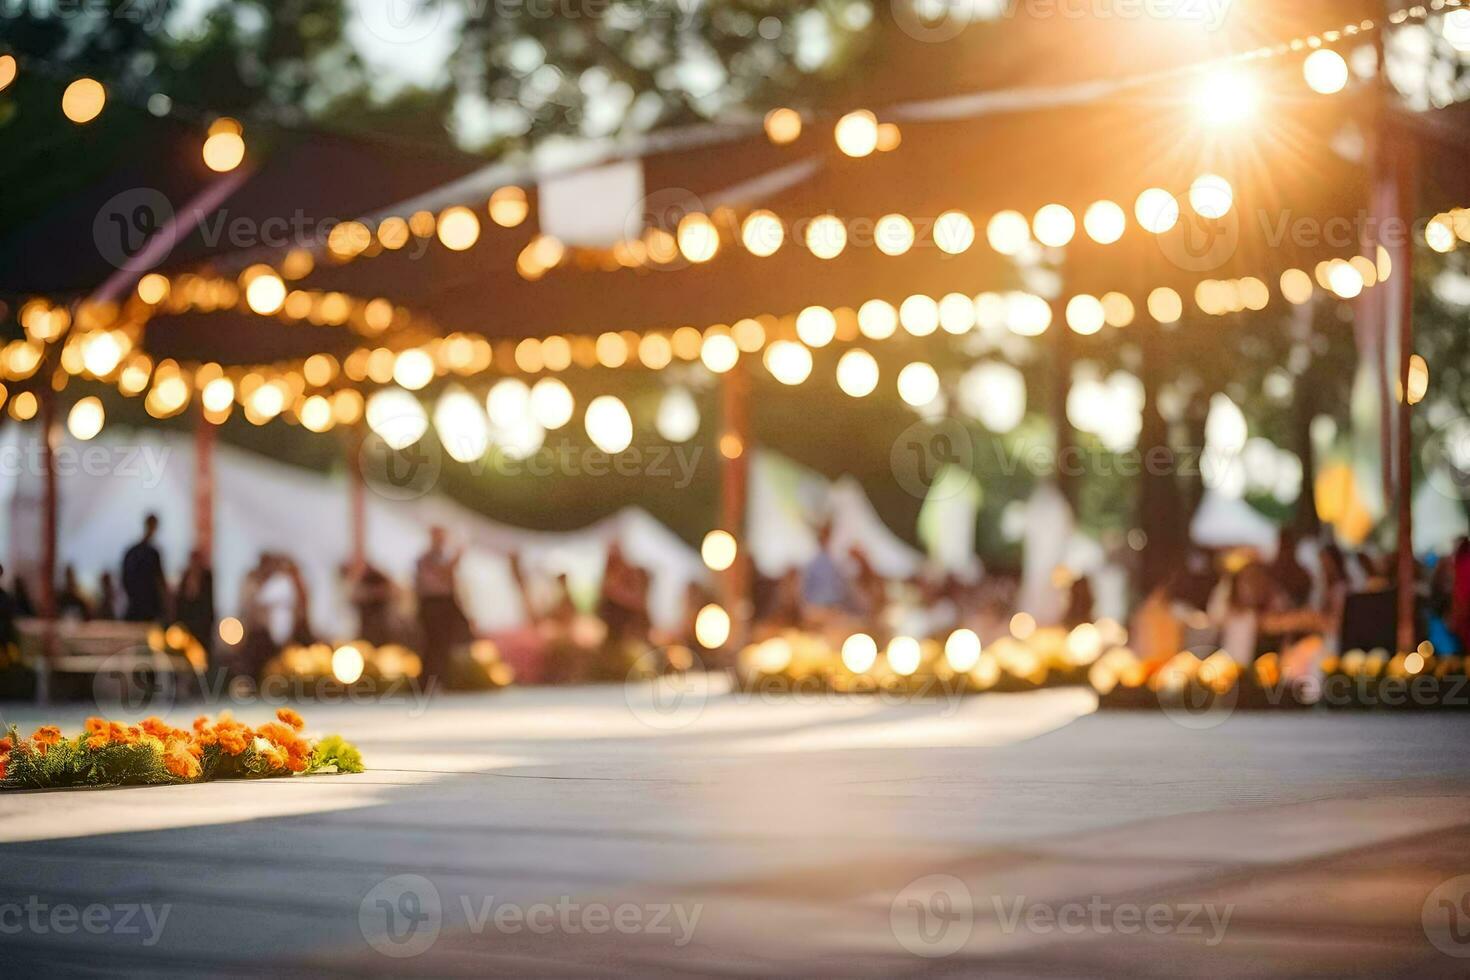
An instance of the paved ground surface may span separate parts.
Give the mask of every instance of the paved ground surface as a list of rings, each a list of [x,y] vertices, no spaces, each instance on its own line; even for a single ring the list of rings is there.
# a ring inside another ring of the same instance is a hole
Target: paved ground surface
[[[654,687],[520,690],[436,699],[421,711],[406,703],[303,707],[312,731],[338,731],[360,742],[372,770],[363,775],[200,786],[0,795],[0,971],[7,975],[115,975],[899,976],[1466,975],[1470,952],[1470,877],[1470,815],[1470,715],[1243,714],[1202,730],[1153,714],[1098,714],[1084,691],[985,696],[952,703],[891,704],[869,699],[754,700],[714,688],[680,700]],[[6,721],[37,723],[35,708],[0,706]],[[74,725],[83,711],[49,712]],[[236,712],[263,720],[268,707]]]

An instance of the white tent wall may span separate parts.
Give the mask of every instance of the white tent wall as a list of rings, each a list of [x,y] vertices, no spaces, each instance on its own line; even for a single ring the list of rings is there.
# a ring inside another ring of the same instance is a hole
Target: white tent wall
[[[531,579],[565,573],[584,595],[596,592],[609,543],[617,539],[629,560],[651,572],[650,612],[657,625],[672,626],[681,620],[687,587],[708,576],[696,552],[646,512],[632,507],[579,531],[558,533],[528,531],[497,523],[436,494],[408,501],[386,499],[369,491],[367,496],[368,558],[393,579],[407,585],[432,525],[441,524],[465,551],[459,585],[466,612],[480,628],[493,631],[522,625],[526,615],[511,579],[508,556],[518,552]],[[344,591],[340,571],[350,551],[348,488],[343,474],[325,475],[284,465],[234,447],[218,445],[215,452],[215,593],[219,615],[237,614],[241,583],[263,551],[279,551],[298,562],[309,590],[311,625],[326,638],[350,637],[356,622]],[[191,436],[171,433],[115,431],[86,444],[63,439],[58,449],[58,562],[74,565],[83,584],[94,588],[104,569],[118,570],[123,552],[140,537],[143,516],[151,511],[161,516],[158,544],[170,577],[182,571],[193,543],[194,446]],[[7,426],[0,440],[0,552],[7,567],[32,580],[38,575],[43,482],[34,427]]]

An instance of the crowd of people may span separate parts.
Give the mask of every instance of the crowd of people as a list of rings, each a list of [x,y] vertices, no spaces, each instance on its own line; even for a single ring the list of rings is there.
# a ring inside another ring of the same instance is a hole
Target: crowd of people
[[[1276,557],[1266,561],[1252,551],[1193,549],[1179,570],[1142,597],[1131,620],[1131,643],[1141,660],[1162,659],[1184,650],[1224,650],[1243,666],[1266,651],[1286,651],[1303,638],[1316,636],[1315,657],[1350,649],[1394,648],[1396,609],[1393,557],[1368,550],[1354,552],[1284,531]],[[854,631],[868,632],[880,643],[895,635],[938,636],[964,625],[987,641],[1006,634],[1017,606],[1018,578],[1001,572],[970,581],[920,574],[899,580],[881,575],[861,548],[834,550],[832,528],[825,523],[814,530],[818,546],[811,560],[770,579],[756,573],[744,636],[755,642],[792,628],[829,634],[836,640]],[[213,573],[203,552],[195,551],[177,579],[170,582],[157,544],[158,517],[147,515],[141,538],[123,553],[117,577],[102,571],[97,595],[87,595],[69,566],[55,589],[59,617],[183,625],[231,671],[255,676],[287,645],[315,643],[307,579],[288,555],[266,551],[244,579],[238,604],[241,636],[218,646]],[[672,627],[656,627],[649,608],[651,574],[611,544],[597,589],[583,595],[564,575],[528,577],[517,554],[508,556],[513,586],[526,626],[499,636],[525,678],[564,682],[620,679],[638,657],[652,651],[697,651],[696,616],[715,597],[704,583],[689,585],[682,617]],[[357,638],[377,646],[396,642],[419,652],[425,678],[447,677],[454,653],[476,637],[460,602],[457,576],[462,555],[444,528],[434,527],[407,588],[364,560],[341,567],[344,595],[357,614]],[[1470,649],[1470,541],[1462,541],[1450,556],[1421,566],[1418,634],[1443,654]],[[1086,576],[1067,576],[1055,584],[1064,591],[1062,626],[1093,620],[1093,595]],[[36,615],[37,607],[23,581],[14,579],[11,592],[0,587],[0,633],[12,640],[16,618]]]

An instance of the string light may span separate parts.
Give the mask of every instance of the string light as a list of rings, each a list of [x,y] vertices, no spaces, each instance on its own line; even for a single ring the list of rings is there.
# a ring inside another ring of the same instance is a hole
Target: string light
[[[768,210],[758,210],[749,214],[742,225],[742,243],[751,254],[760,257],[768,257],[776,253],[784,242],[785,232],[781,220]]]
[[[948,211],[937,217],[933,230],[933,236],[935,243],[941,251],[953,255],[961,254],[970,248],[975,238],[975,230],[970,218],[961,211]]]
[[[93,395],[81,399],[73,405],[68,415],[67,426],[71,435],[79,441],[89,441],[99,434],[103,427],[105,419],[105,411],[101,400]]]
[[[799,343],[782,340],[778,340],[767,347],[764,360],[766,368],[776,380],[785,385],[793,386],[803,383],[811,373],[813,362],[810,350]]]
[[[631,443],[633,432],[631,418],[624,404],[616,396],[604,395],[593,399],[589,404],[584,416],[584,425],[589,439],[601,450],[610,455],[615,455],[627,449]]]
[[[202,149],[203,160],[208,168],[219,173],[228,173],[238,168],[244,159],[246,148],[243,136],[243,129],[238,121],[228,117],[224,117],[212,123]]]
[[[1112,201],[1103,200],[1093,203],[1085,212],[1083,222],[1084,228],[1090,238],[1099,244],[1107,245],[1117,242],[1122,236],[1126,228],[1126,216],[1121,207]]]
[[[888,214],[881,217],[876,223],[874,229],[874,242],[879,251],[886,255],[895,256],[905,254],[915,242],[915,232],[912,222],[906,217],[900,214]]]
[[[1001,255],[1012,256],[1018,255],[1030,240],[1030,225],[1020,212],[1012,210],[1005,210],[993,215],[987,225],[987,239],[992,249]]]
[[[705,537],[701,545],[701,557],[706,566],[713,571],[722,572],[733,566],[738,553],[737,540],[726,530],[712,530]]]
[[[835,316],[826,307],[812,306],[804,309],[798,314],[795,325],[797,334],[800,340],[809,347],[814,348],[824,347],[834,339],[837,327]]]
[[[1175,196],[1164,189],[1155,187],[1147,189],[1140,194],[1136,200],[1134,211],[1136,219],[1145,230],[1155,234],[1162,234],[1172,229],[1178,222],[1180,215],[1179,203]]]
[[[1066,308],[1066,317],[1068,325],[1075,333],[1086,336],[1098,333],[1107,321],[1102,304],[1097,298],[1090,295],[1081,294],[1070,298]]]
[[[803,127],[801,116],[796,110],[784,107],[771,110],[764,118],[764,130],[769,140],[775,145],[785,145],[793,142],[800,137]]]
[[[815,218],[807,225],[805,236],[806,247],[819,259],[831,259],[840,255],[846,246],[847,238],[846,228],[842,220],[832,215],[823,215]]]
[[[937,373],[932,366],[924,362],[914,362],[905,366],[898,375],[897,384],[900,397],[909,405],[916,408],[922,408],[934,402],[939,393],[939,381]]]
[[[865,397],[876,389],[879,381],[879,367],[873,356],[866,351],[855,348],[845,352],[837,363],[836,377],[839,388],[846,394],[855,398]]]
[[[707,262],[715,256],[719,247],[719,236],[717,228],[707,216],[699,213],[691,213],[683,217],[678,224],[677,233],[678,248],[686,260],[696,264]]]
[[[898,313],[892,305],[882,300],[875,299],[864,302],[859,308],[858,313],[859,330],[864,336],[874,340],[882,340],[893,336],[898,326]]]
[[[515,228],[524,222],[529,212],[529,205],[525,191],[515,186],[500,187],[493,192],[488,202],[488,212],[491,218],[496,224],[506,228]]]
[[[94,79],[85,77],[73,81],[64,91],[61,104],[62,110],[67,119],[76,124],[86,124],[96,119],[104,109],[106,98],[106,91],[102,84]]]
[[[1349,79],[1349,68],[1346,61],[1334,50],[1323,48],[1315,51],[1303,61],[1303,70],[1305,81],[1314,92],[1325,95],[1334,94],[1346,87]]]
[[[474,212],[464,206],[455,206],[445,210],[438,219],[437,230],[439,239],[444,246],[454,251],[463,251],[469,249],[478,241],[480,234],[480,223]]]
[[[838,148],[846,155],[857,158],[868,156],[877,149],[879,138],[877,117],[869,110],[857,110],[842,116],[837,123],[835,129],[835,137]]]
[[[1051,247],[1062,247],[1069,243],[1075,235],[1076,221],[1071,211],[1061,204],[1049,204],[1038,210],[1033,220],[1032,231],[1035,237],[1041,244]]]
[[[1216,174],[1203,174],[1191,184],[1188,197],[1191,208],[1201,217],[1212,220],[1218,220],[1228,214],[1233,205],[1233,190],[1228,180]]]

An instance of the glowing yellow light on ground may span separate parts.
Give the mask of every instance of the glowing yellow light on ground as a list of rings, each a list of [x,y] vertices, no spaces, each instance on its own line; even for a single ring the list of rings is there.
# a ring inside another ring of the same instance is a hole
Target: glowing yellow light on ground
[[[721,606],[712,603],[703,607],[696,616],[695,627],[695,636],[699,643],[707,649],[717,649],[724,646],[729,639],[731,630],[731,620],[729,615]]]
[[[812,369],[812,356],[810,350],[801,344],[795,342],[782,340],[773,343],[767,347],[764,359],[765,366],[774,378],[781,383],[792,386],[800,384],[808,378]]]
[[[929,405],[939,396],[939,378],[934,368],[926,362],[914,362],[905,366],[898,375],[897,383],[900,396],[908,405],[919,408]]]
[[[266,272],[255,276],[246,287],[246,301],[251,310],[258,315],[272,315],[279,311],[285,304],[287,292],[284,282],[273,273]]]
[[[821,259],[832,259],[841,254],[847,243],[847,230],[842,220],[833,215],[822,215],[812,220],[807,226],[804,237],[805,244],[812,254]]]
[[[921,663],[922,651],[918,640],[908,636],[896,636],[890,642],[885,653],[890,667],[899,676],[909,676],[915,673]]]
[[[1135,201],[1134,214],[1140,226],[1150,233],[1161,234],[1170,230],[1177,224],[1180,216],[1180,205],[1174,195],[1163,189],[1155,187],[1147,189],[1141,193]]]
[[[435,365],[432,357],[423,349],[411,348],[398,354],[394,362],[393,379],[400,386],[410,391],[420,390],[429,384],[435,374]]]
[[[837,363],[836,377],[839,388],[846,394],[852,397],[865,397],[876,389],[879,379],[879,367],[873,356],[866,351],[854,348],[844,353]]]
[[[63,112],[67,119],[76,124],[86,124],[98,117],[103,110],[106,100],[106,92],[102,84],[94,79],[84,77],[72,82],[64,91],[61,104]]]
[[[1158,287],[1151,292],[1148,298],[1147,305],[1150,315],[1157,322],[1163,324],[1171,324],[1176,322],[1181,318],[1183,310],[1182,299],[1176,291],[1168,287]]]
[[[1201,217],[1212,220],[1218,220],[1228,214],[1233,205],[1233,188],[1227,179],[1217,174],[1203,174],[1191,184],[1188,197],[1191,208]]]
[[[1126,215],[1121,207],[1113,201],[1101,200],[1090,205],[1084,215],[1083,221],[1084,229],[1090,238],[1097,243],[1106,245],[1114,243],[1120,239],[1126,230]]]
[[[785,145],[795,141],[800,136],[803,124],[800,114],[794,109],[782,107],[774,109],[767,113],[764,120],[764,128],[768,139],[775,145]]]
[[[454,251],[463,251],[472,247],[477,241],[480,235],[480,223],[478,217],[468,207],[454,206],[443,211],[438,218],[437,231],[439,239],[444,246]]]
[[[856,675],[870,670],[876,662],[878,652],[876,643],[872,637],[863,633],[857,633],[850,636],[845,640],[841,649],[841,658],[845,668]]]
[[[896,331],[898,324],[898,313],[892,305],[883,300],[868,300],[858,309],[858,321],[860,333],[873,340],[882,340],[891,337]]]
[[[938,304],[933,298],[922,294],[916,294],[905,298],[899,309],[899,320],[904,329],[912,335],[918,337],[928,336],[934,333],[938,326],[939,318]]]
[[[1004,210],[992,216],[987,225],[987,240],[992,249],[1001,255],[1016,256],[1030,240],[1030,226],[1025,217],[1020,212],[1012,210]]]
[[[241,133],[230,129],[223,129],[211,133],[205,140],[202,150],[202,156],[206,165],[210,170],[220,173],[228,173],[238,168],[245,158],[246,146]]]
[[[1223,128],[1235,126],[1253,117],[1257,109],[1259,94],[1253,77],[1245,72],[1233,69],[1219,69],[1207,73],[1200,81],[1195,91],[1195,107],[1200,118],[1207,126]]]
[[[742,243],[751,254],[760,257],[768,257],[778,251],[784,242],[785,232],[781,220],[771,212],[764,209],[750,213],[742,224]]]
[[[1347,62],[1334,50],[1323,48],[1315,51],[1303,61],[1303,72],[1306,83],[1314,91],[1320,94],[1333,94],[1339,92],[1347,85],[1349,78],[1349,68]]]
[[[736,365],[740,356],[739,348],[732,337],[726,334],[713,334],[705,338],[701,350],[701,359],[707,369],[716,374],[726,373]]]
[[[980,639],[976,633],[966,627],[953,631],[946,641],[944,651],[946,659],[951,669],[958,673],[967,673],[979,662],[982,646]]]
[[[795,325],[798,337],[803,343],[812,348],[824,347],[832,341],[835,336],[837,327],[836,319],[831,310],[820,306],[810,306],[802,310],[797,316]]]
[[[73,405],[68,415],[67,424],[68,430],[73,437],[80,441],[89,441],[101,432],[105,419],[105,411],[100,399],[94,396],[89,396],[81,399]]]
[[[584,423],[588,438],[602,451],[609,454],[616,454],[626,450],[631,443],[633,434],[632,420],[623,402],[615,396],[603,395],[595,398],[589,403],[584,416]]]
[[[681,219],[677,228],[677,242],[679,250],[686,260],[695,263],[703,263],[713,258],[719,249],[719,231],[709,217],[701,213],[690,213]]]
[[[488,212],[492,220],[498,225],[508,228],[519,226],[527,218],[529,207],[525,191],[519,187],[513,186],[500,187],[492,193],[488,203]]]
[[[858,110],[842,116],[836,125],[834,133],[837,145],[844,154],[853,157],[864,157],[876,151],[879,138],[877,117],[869,110]]]
[[[352,684],[361,678],[365,665],[364,657],[360,650],[355,646],[348,644],[337,648],[332,654],[331,667],[334,678],[341,684]]]
[[[1066,318],[1068,325],[1075,333],[1085,336],[1095,334],[1100,331],[1106,321],[1105,311],[1100,301],[1091,295],[1080,294],[1069,299],[1066,309]]]
[[[874,242],[879,251],[886,255],[893,256],[905,254],[913,245],[915,238],[914,227],[906,216],[894,213],[885,215],[878,220],[874,229]]]
[[[707,567],[714,571],[725,571],[733,565],[738,553],[738,546],[735,537],[727,531],[718,529],[708,532],[701,545],[701,557]]]
[[[969,216],[955,209],[943,213],[936,219],[933,231],[934,242],[940,250],[951,255],[961,254],[970,248],[975,238],[975,229]]]
[[[1076,221],[1071,211],[1060,204],[1048,204],[1039,209],[1033,219],[1032,231],[1037,241],[1050,247],[1063,247],[1073,239],[1076,229]]]

